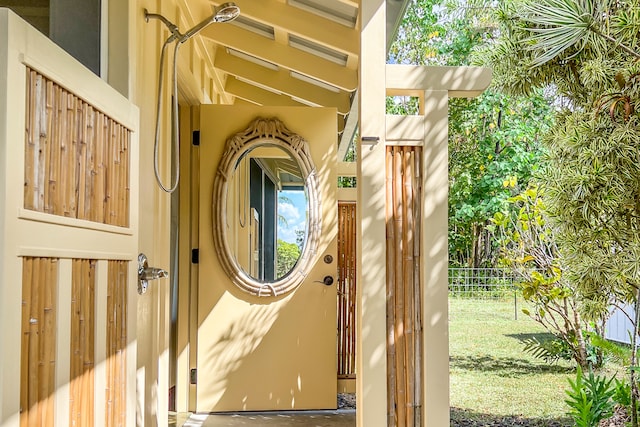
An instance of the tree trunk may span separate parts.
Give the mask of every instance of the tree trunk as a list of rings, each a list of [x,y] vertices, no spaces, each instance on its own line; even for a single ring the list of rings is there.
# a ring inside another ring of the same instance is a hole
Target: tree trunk
[[[577,342],[576,357],[576,361],[582,368],[587,369],[588,367],[586,344],[581,326],[582,322],[579,314],[577,310],[574,310],[574,319],[575,331]]]
[[[635,373],[637,354],[637,347],[638,327],[640,324],[640,288],[636,292],[635,311],[632,340],[631,346],[632,346],[630,375],[631,395],[631,411],[632,427],[638,427],[638,415],[637,411],[638,393],[638,386],[636,382],[636,377]]]

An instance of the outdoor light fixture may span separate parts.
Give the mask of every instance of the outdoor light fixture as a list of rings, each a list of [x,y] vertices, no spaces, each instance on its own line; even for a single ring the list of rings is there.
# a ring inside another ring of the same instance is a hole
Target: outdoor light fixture
[[[370,150],[374,150],[372,149],[379,143],[380,139],[378,136],[364,136],[362,137],[361,138],[361,145],[366,145],[370,146]]]

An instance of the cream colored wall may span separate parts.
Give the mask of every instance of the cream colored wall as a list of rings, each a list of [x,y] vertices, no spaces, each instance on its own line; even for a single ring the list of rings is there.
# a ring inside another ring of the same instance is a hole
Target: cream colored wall
[[[316,282],[327,275],[336,276],[336,263],[326,264],[321,261],[325,254],[331,254],[336,259],[337,208],[336,201],[337,176],[335,171],[337,147],[335,109],[317,108],[247,107],[202,106],[201,110],[200,183],[200,251],[198,309],[198,366],[197,411],[217,411],[336,408],[336,285],[328,287]],[[244,293],[229,282],[218,261],[213,245],[211,215],[213,180],[227,137],[245,129],[256,116],[279,117],[288,128],[308,140],[321,188],[322,233],[313,267],[307,279],[295,290],[283,297],[257,298]]]
[[[131,13],[131,31],[136,41],[134,56],[137,66],[131,68],[132,84],[131,98],[141,109],[140,168],[140,227],[139,250],[147,256],[150,266],[169,270],[170,196],[162,192],[155,183],[153,167],[153,151],[158,67],[160,50],[163,40],[160,23],[156,21],[145,23],[142,9],[146,7],[155,12],[160,2],[138,1]],[[138,363],[137,386],[138,396],[137,425],[142,426],[166,425],[168,418],[168,365],[169,281],[165,278],[150,283],[147,293],[138,298]],[[167,143],[169,128],[168,98],[165,94],[163,101],[165,107],[162,113],[160,170],[165,183],[169,169],[169,147]],[[169,19],[174,18],[175,9],[168,5],[157,13],[170,13]],[[170,86],[165,78],[165,87]]]
[[[164,25],[158,19],[145,22],[144,9],[164,16],[184,31],[212,13],[206,2],[190,2],[186,0],[110,0],[109,43],[110,50],[108,76],[121,91],[129,91],[129,96],[140,108],[141,115],[140,144],[140,251],[147,255],[150,265],[168,270],[172,274],[178,274],[170,269],[171,196],[160,189],[154,179],[154,141],[159,64],[162,45],[169,34]],[[138,325],[138,403],[137,424],[146,426],[168,425],[170,293],[169,279],[152,282],[147,293],[139,298]],[[180,47],[178,66],[179,100],[182,106],[218,100],[222,82],[210,72],[212,57],[198,36]],[[171,66],[173,45],[170,45],[165,59],[161,118],[159,170],[165,186],[169,186],[171,166],[170,119]],[[182,367],[177,381],[188,379],[188,361],[191,356],[189,347],[182,339],[177,355]],[[191,136],[189,130],[191,126],[186,117],[181,126],[181,147],[189,148]],[[177,405],[179,410],[187,410],[184,385]],[[127,9],[128,19],[116,13]],[[128,73],[123,75],[119,66],[127,67]],[[128,56],[122,54],[122,49],[131,52]],[[128,39],[118,35],[129,34]],[[188,181],[188,175],[181,178]]]
[[[361,6],[361,21],[362,25],[360,67],[360,136],[379,137],[381,142],[372,148],[359,146],[359,169],[357,178],[358,196],[358,219],[357,250],[358,254],[357,277],[358,288],[357,323],[359,327],[357,335],[357,426],[362,427],[381,427],[387,425],[386,314],[386,246],[385,211],[385,120],[385,71],[386,53],[385,46],[386,2],[382,0],[363,0]]]

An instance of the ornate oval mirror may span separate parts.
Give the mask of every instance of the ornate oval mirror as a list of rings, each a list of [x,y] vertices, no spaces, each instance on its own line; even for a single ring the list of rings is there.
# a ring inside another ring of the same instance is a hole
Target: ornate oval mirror
[[[235,284],[244,291],[257,296],[277,296],[292,290],[302,282],[311,267],[311,261],[316,251],[321,226],[317,180],[307,141],[288,130],[280,120],[259,118],[252,122],[248,128],[227,140],[226,147],[214,181],[213,208],[214,243],[223,268]]]

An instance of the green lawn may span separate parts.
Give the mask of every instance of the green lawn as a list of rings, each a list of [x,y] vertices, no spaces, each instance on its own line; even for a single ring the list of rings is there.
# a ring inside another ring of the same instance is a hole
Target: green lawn
[[[469,300],[450,298],[450,354],[452,419],[462,417],[480,420],[497,419],[506,416],[514,416],[530,419],[540,419],[541,426],[552,420],[553,425],[565,424],[570,425],[565,415],[567,410],[564,401],[568,378],[574,378],[574,370],[569,363],[562,362],[557,365],[548,365],[524,352],[521,340],[532,335],[545,333],[544,329],[522,313],[518,313],[518,320],[514,319],[514,300],[504,302]]]

